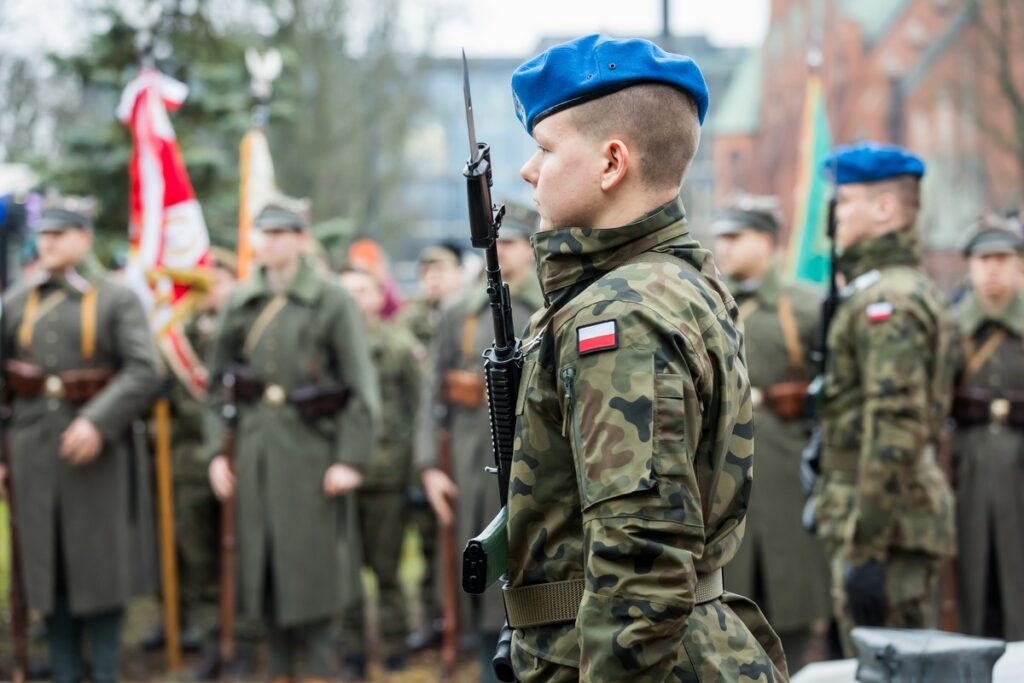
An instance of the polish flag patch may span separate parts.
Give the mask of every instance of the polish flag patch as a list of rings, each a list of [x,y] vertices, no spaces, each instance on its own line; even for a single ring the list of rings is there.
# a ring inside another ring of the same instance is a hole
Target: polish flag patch
[[[891,318],[893,314],[893,307],[891,303],[883,301],[869,304],[866,309],[866,313],[868,321],[873,324],[883,322]]]
[[[580,355],[618,348],[617,325],[616,320],[609,320],[584,326],[577,329],[578,352]]]

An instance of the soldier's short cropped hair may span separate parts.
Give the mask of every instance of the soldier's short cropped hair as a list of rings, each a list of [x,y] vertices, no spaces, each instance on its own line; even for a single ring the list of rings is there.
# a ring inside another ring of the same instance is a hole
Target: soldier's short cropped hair
[[[679,186],[698,149],[701,132],[697,106],[692,97],[675,87],[658,83],[641,83],[576,106],[570,109],[573,124],[580,132],[593,138],[621,136],[638,158],[640,173],[644,183],[649,189],[661,189]]]
[[[920,178],[910,175],[903,175],[884,180],[868,183],[873,197],[885,193],[889,193],[895,196],[902,208],[904,218],[908,223],[914,221],[921,206]]]

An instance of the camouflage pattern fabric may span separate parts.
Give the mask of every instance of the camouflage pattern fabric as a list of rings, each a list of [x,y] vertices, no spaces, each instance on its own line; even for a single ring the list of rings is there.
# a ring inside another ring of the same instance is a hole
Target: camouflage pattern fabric
[[[816,512],[819,535],[830,544],[833,573],[845,562],[857,565],[873,560],[888,564],[887,573],[895,571],[896,551],[920,554],[924,565],[955,550],[954,504],[949,486],[936,463],[934,443],[951,401],[953,327],[931,282],[920,272],[916,230],[910,227],[858,243],[841,254],[839,265],[848,282],[830,329],[828,363],[822,413],[823,461]],[[908,601],[924,593],[927,572],[908,572],[919,579],[887,577],[888,589],[904,591]],[[839,576],[833,576],[834,607],[849,636],[848,611]],[[921,613],[922,623],[900,623],[904,626],[934,627],[935,613]],[[905,602],[903,595],[889,595],[890,610]]]
[[[586,588],[576,621],[517,630],[513,642],[513,661],[519,681],[785,681],[786,664],[777,638],[753,603],[731,594],[696,607],[696,577],[719,569],[733,557],[741,540],[753,475],[752,406],[735,305],[719,280],[709,254],[690,237],[681,200],[674,200],[627,226],[606,230],[568,228],[539,233],[533,239],[548,308],[534,316],[527,339],[509,503],[509,574],[511,587],[582,578]],[[611,322],[613,339],[592,337],[595,326]]]

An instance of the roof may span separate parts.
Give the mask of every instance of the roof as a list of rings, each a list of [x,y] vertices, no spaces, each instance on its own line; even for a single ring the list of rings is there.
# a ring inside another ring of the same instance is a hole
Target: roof
[[[712,132],[717,135],[753,133],[759,129],[762,85],[762,54],[760,48],[751,49],[737,69],[724,96],[717,105],[712,106],[710,126]]]
[[[885,35],[909,3],[910,0],[842,0],[842,9],[847,16],[861,25],[865,40],[869,43],[873,43]]]

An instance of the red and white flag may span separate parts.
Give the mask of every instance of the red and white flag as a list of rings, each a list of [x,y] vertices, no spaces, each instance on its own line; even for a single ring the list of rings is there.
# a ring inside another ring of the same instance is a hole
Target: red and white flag
[[[130,164],[130,252],[125,275],[142,299],[159,346],[170,367],[195,396],[204,397],[206,388],[206,371],[183,333],[183,323],[204,288],[195,286],[209,282],[213,274],[208,231],[178,146],[168,113],[179,109],[187,94],[186,85],[153,69],[143,69],[122,94],[116,115],[132,130],[133,148]]]

